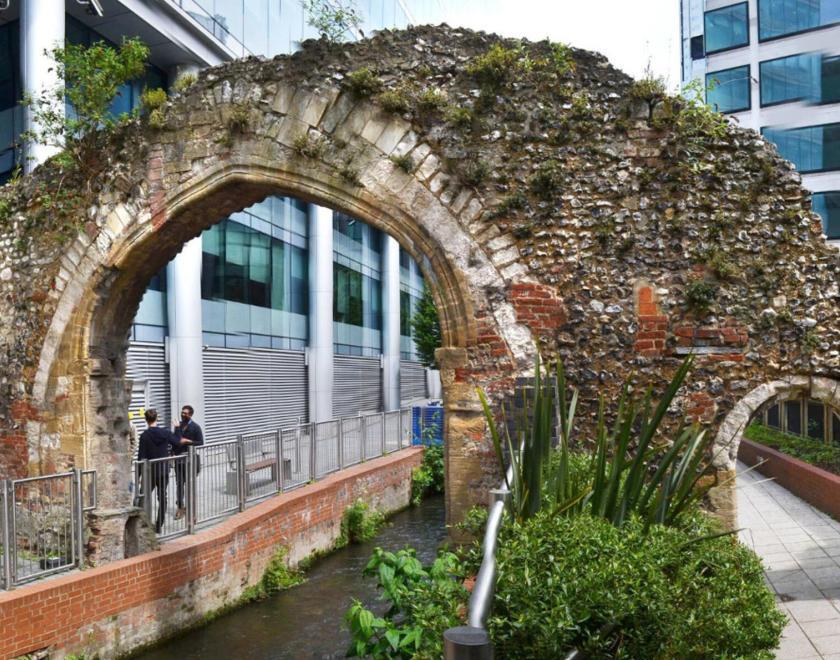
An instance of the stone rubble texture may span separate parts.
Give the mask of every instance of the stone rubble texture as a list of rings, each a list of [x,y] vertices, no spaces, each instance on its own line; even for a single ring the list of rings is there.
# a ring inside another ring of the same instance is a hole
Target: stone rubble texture
[[[663,387],[687,352],[699,352],[690,382],[675,402],[669,425],[692,416],[719,433],[716,461],[722,475],[731,475],[742,423],[770,396],[810,390],[814,377],[821,378],[817,395],[833,399],[840,365],[836,250],[827,245],[799,176],[757,133],[727,125],[719,133],[685,132],[680,102],[670,100],[652,109],[634,96],[633,81],[598,54],[571,48],[569,68],[553,65],[556,52],[548,42],[531,43],[441,26],[382,32],[355,44],[307,41],[300,52],[271,59],[248,58],[203,71],[195,84],[163,105],[163,128],[134,119],[104,141],[91,173],[63,172],[54,161],[0,191],[0,477],[45,472],[81,464],[98,469],[103,507],[128,507],[129,442],[124,375],[128,330],[148,280],[191,238],[229,214],[272,194],[290,194],[356,215],[397,238],[420,265],[437,298],[444,339],[440,359],[447,416],[447,496],[450,521],[455,521],[499,479],[475,389],[483,386],[495,401],[509,396],[516,378],[530,374],[537,344],[548,361],[560,357],[581,394],[579,423],[581,438],[591,426],[599,395],[612,402],[627,378],[635,391]],[[495,88],[480,85],[470,68],[496,44],[520,51]],[[382,87],[369,95],[354,87],[352,73],[368,68]],[[70,213],[51,212],[50,201],[69,188],[76,194]],[[406,99],[405,112],[386,110],[386,92]],[[711,290],[705,311],[693,303],[700,284]]]

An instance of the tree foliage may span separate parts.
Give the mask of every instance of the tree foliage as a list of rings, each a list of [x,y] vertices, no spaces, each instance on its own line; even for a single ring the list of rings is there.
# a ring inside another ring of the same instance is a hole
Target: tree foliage
[[[318,31],[320,36],[330,42],[339,42],[348,30],[359,28],[363,19],[362,14],[357,8],[354,0],[303,0],[302,4],[307,17],[307,23]]]
[[[438,368],[435,356],[435,350],[441,346],[442,341],[440,324],[437,309],[430,289],[426,286],[411,321],[411,325],[414,341],[422,364],[428,368]]]
[[[109,109],[121,85],[144,74],[149,48],[137,38],[124,40],[119,48],[114,48],[100,41],[90,46],[71,44],[50,51],[58,77],[64,83],[51,89],[43,89],[34,96],[26,96],[23,103],[31,109],[34,128],[24,133],[21,139],[56,147],[63,151],[63,158],[84,166],[86,158],[96,149],[87,138],[99,130],[112,128],[122,118],[113,116]],[[72,107],[64,113],[65,98]]]

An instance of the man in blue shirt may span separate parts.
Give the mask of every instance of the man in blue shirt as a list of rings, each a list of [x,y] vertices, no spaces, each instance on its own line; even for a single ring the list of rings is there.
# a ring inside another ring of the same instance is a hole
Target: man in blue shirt
[[[194,409],[191,405],[183,405],[181,412],[181,422],[175,424],[175,436],[179,439],[184,439],[190,442],[181,445],[173,451],[176,456],[187,453],[189,444],[197,446],[203,445],[203,434],[200,425],[193,421]],[[185,503],[186,481],[186,459],[175,460],[176,491],[178,511],[175,516],[176,520],[181,518],[186,514]],[[198,457],[196,454],[196,473],[200,468]]]

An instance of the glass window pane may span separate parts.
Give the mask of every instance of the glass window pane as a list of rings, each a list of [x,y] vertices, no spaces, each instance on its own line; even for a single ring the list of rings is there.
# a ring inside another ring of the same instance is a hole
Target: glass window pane
[[[780,418],[780,413],[779,404],[774,404],[767,409],[767,425],[774,428],[781,429]]]
[[[829,192],[816,193],[812,195],[812,206],[814,211],[820,215],[823,221],[824,231],[828,239],[840,239],[840,191],[831,191]]]
[[[815,401],[808,401],[807,406],[807,435],[814,439],[825,440],[825,435],[824,406],[820,403]]]
[[[726,7],[705,13],[705,50],[706,54],[746,45],[749,41],[748,35],[747,2]]]
[[[749,109],[750,105],[750,81],[749,65],[706,74],[707,101],[713,108],[720,112],[734,112]]]
[[[766,105],[805,99],[812,99],[816,100],[819,96],[821,61],[820,56],[815,54],[804,54],[767,61],[760,63],[760,76],[761,104]]]
[[[762,129],[763,136],[776,145],[781,155],[792,162],[800,172],[810,172],[840,169],[840,124],[829,124],[821,126],[816,126],[791,129],[779,129],[768,127]]]
[[[821,77],[820,102],[825,103],[833,103],[840,102],[840,57],[823,58],[821,65]]]
[[[787,401],[784,403],[786,416],[786,431],[791,434],[800,435],[802,432],[801,405],[801,401],[797,400]]]
[[[262,233],[251,231],[249,238],[248,270],[249,274],[248,289],[248,303],[255,306],[270,307],[269,288],[271,277],[270,248],[270,237]]]
[[[759,36],[761,40],[770,39],[832,24],[840,21],[840,4],[835,0],[759,0],[758,4],[759,22]]]

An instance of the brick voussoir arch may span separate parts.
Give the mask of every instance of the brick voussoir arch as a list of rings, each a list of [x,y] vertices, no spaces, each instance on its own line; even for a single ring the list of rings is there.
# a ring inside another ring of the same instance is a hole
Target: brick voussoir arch
[[[490,292],[503,291],[508,283],[469,229],[469,223],[481,214],[484,202],[469,188],[445,196],[432,182],[441,174],[442,162],[430,147],[418,142],[407,122],[389,119],[362,101],[333,129],[360,158],[357,182],[341,174],[341,156],[303,157],[290,145],[296,138],[287,125],[314,131],[312,105],[319,105],[319,121],[330,116],[331,109],[348,101],[336,90],[325,105],[322,96],[287,89],[281,93],[294,99],[275,136],[259,128],[277,122],[273,112],[262,107],[266,120],[251,119],[256,131],[243,130],[225,149],[207,154],[206,139],[194,137],[188,126],[179,134],[182,140],[152,143],[141,169],[146,173],[127,200],[114,204],[102,199],[97,209],[96,232],[82,231],[63,259],[63,278],[56,282],[56,306],[40,355],[32,390],[32,403],[40,412],[40,423],[28,426],[29,446],[38,446],[48,434],[87,465],[99,471],[103,506],[116,512],[111,537],[119,538],[120,512],[128,506],[128,426],[126,418],[125,352],[129,327],[149,279],[193,237],[230,214],[273,194],[291,195],[347,212],[392,235],[418,262],[434,291],[441,317],[444,347],[442,365],[447,417],[447,490],[449,518],[458,519],[464,510],[481,499],[487,473],[482,454],[474,450],[475,435],[483,422],[474,387],[485,383],[473,347],[489,322],[506,347],[506,355],[497,357],[498,366],[511,373],[530,364],[534,348],[529,330],[517,321],[514,308],[504,299],[491,300]],[[425,156],[413,174],[404,173],[389,160],[395,149]],[[204,157],[192,159],[186,176],[176,153],[203,153]],[[478,317],[485,319],[482,331],[476,326]]]

